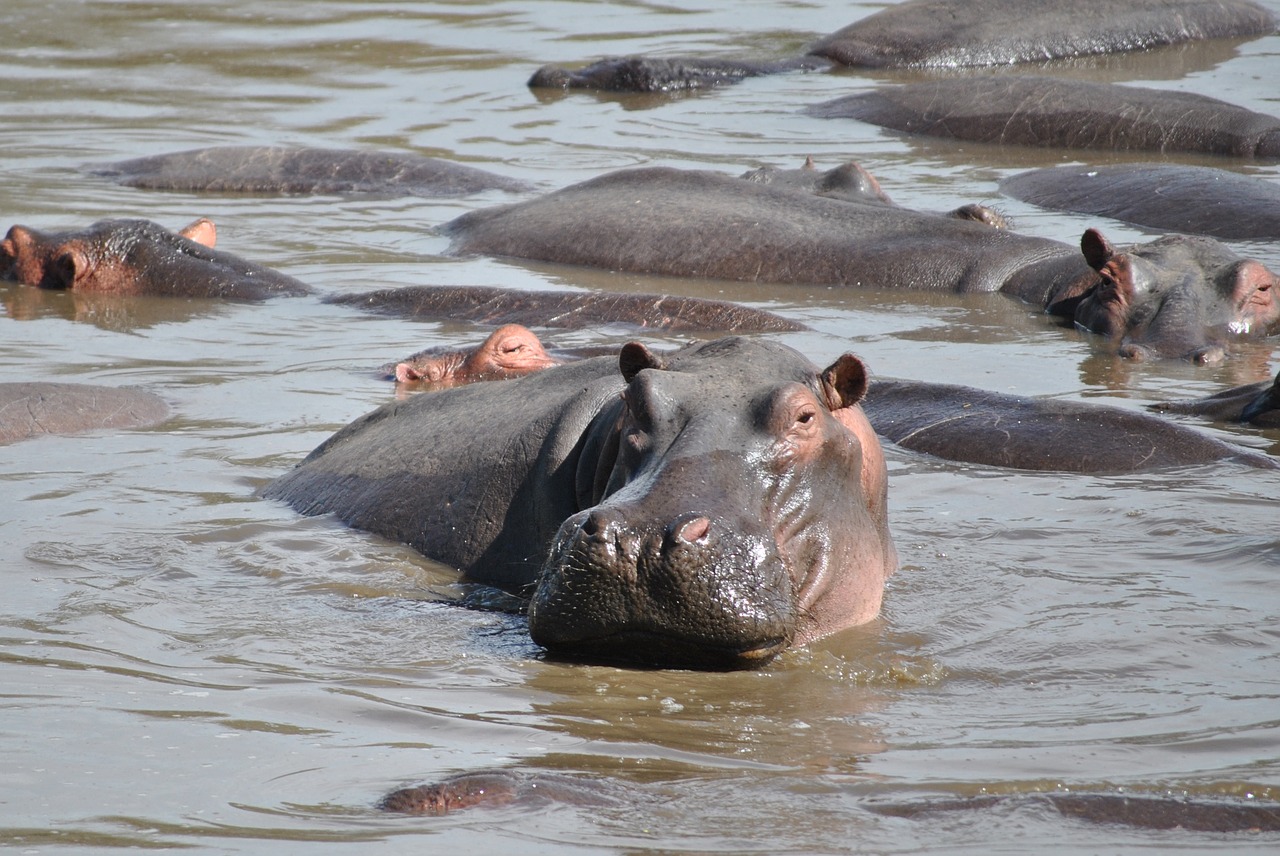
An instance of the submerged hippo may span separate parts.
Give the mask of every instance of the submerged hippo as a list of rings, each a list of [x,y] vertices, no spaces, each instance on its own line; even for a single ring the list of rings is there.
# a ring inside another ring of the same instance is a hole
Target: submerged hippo
[[[1135,163],[1085,166],[1063,166],[1033,170],[1004,179],[999,186],[1006,195],[1046,208],[1105,216],[1144,227],[1210,236],[1226,240],[1280,240],[1280,184],[1215,168],[1165,163]]]
[[[1197,399],[1160,402],[1150,405],[1151,409],[1156,411],[1203,416],[1217,421],[1249,423],[1261,427],[1280,427],[1280,372],[1274,380],[1236,386],[1213,395]]]
[[[1104,474],[1128,473],[1227,461],[1268,469],[1280,466],[1271,458],[1147,414],[1115,407],[1062,400],[1029,398],[952,385],[906,381],[878,380],[871,384],[863,407],[877,434],[907,449],[957,461],[1026,470]]]
[[[960,292],[1003,292],[1115,339],[1122,354],[1133,357],[1159,355],[1207,361],[1221,357],[1226,342],[1241,334],[1264,335],[1280,318],[1272,289],[1277,277],[1259,263],[1245,260],[1212,239],[1174,236],[1126,249],[1115,248],[1096,230],[1085,231],[1080,248],[948,216],[926,214],[871,201],[821,195],[775,183],[762,183],[711,172],[654,167],[614,172],[526,202],[469,212],[441,227],[453,240],[451,252],[495,255],[672,276]]]
[[[1036,76],[985,76],[926,81],[880,88],[809,106],[804,113],[823,118],[850,118],[904,132],[993,144],[1094,150],[1204,153],[1273,160],[1280,157],[1280,119],[1205,96],[1175,91]]]
[[[258,194],[364,194],[445,197],[465,195],[491,189],[522,192],[532,187],[527,183],[460,164],[412,154],[266,146],[231,146],[196,149],[88,167],[89,171],[135,188],[171,191]]]
[[[875,617],[897,556],[887,525],[887,475],[879,443],[857,404],[867,385],[864,364],[848,353],[822,371],[786,345],[733,337],[690,345],[660,358],[638,343],[624,345],[619,354],[555,367],[514,380],[454,388],[386,405],[344,428],[263,491],[307,514],[331,513],[350,525],[400,541],[462,571],[464,580],[498,586],[527,597],[530,636],[553,654],[597,661],[628,661],[667,667],[739,668],[760,666],[791,645],[802,645]]]
[[[201,218],[175,234],[148,220],[119,219],[98,221],[84,230],[44,233],[18,225],[13,226],[0,244],[0,276],[29,286],[121,295],[155,295],[259,300],[275,296],[295,296],[310,293],[309,287],[295,279],[214,248],[217,230],[211,221]]]
[[[804,325],[770,312],[723,301],[657,294],[559,291],[533,291],[481,286],[408,286],[365,293],[327,297],[324,302],[354,306],[370,311],[410,318],[463,320],[487,324],[516,324],[554,328],[569,328],[618,323],[642,327],[681,331],[793,332],[807,329]]]
[[[507,324],[494,331],[478,346],[464,350],[439,348],[420,351],[384,368],[388,376],[401,383],[421,382],[439,386],[451,386],[483,381],[517,377],[557,365],[560,361],[548,354],[535,334],[520,324]]]
[[[105,429],[119,429],[147,427],[164,421],[169,415],[169,407],[161,397],[141,390],[82,384],[38,382],[0,383],[0,445],[46,434],[67,435]]]
[[[549,65],[538,70],[529,81],[529,86],[653,92],[696,89],[737,82],[751,76],[798,70],[823,70],[835,66],[933,68],[997,66],[1148,49],[1202,39],[1253,37],[1276,31],[1276,18],[1264,6],[1245,0],[1061,0],[1051,3],[1027,3],[1022,0],[908,0],[875,13],[815,42],[806,56],[781,58],[609,57],[576,72]]]

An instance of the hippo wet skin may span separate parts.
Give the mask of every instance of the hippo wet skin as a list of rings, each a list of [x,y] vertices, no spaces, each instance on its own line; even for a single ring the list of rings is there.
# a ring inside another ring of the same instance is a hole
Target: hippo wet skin
[[[68,435],[106,429],[123,429],[147,427],[163,422],[170,414],[169,405],[158,396],[142,390],[83,384],[40,382],[0,383],[0,445],[48,434]]]
[[[780,72],[826,70],[836,66],[886,68],[951,68],[997,66],[1149,49],[1203,39],[1253,37],[1275,32],[1276,19],[1266,8],[1248,0],[1062,0],[1029,4],[1026,0],[911,0],[886,8],[816,41],[805,56],[776,58],[758,57],[608,57],[576,71],[547,65],[533,74],[528,85],[537,88],[577,88],[618,91],[665,92],[700,89],[738,82],[747,78]]]
[[[201,218],[175,234],[148,220],[123,219],[101,220],[82,230],[46,233],[14,225],[0,244],[0,276],[29,286],[121,295],[152,295],[260,300],[275,296],[299,296],[312,291],[303,282],[214,248],[217,230],[211,221]]]
[[[1156,411],[1200,416],[1223,422],[1241,422],[1268,428],[1280,427],[1280,372],[1274,380],[1236,386],[1208,396],[1196,399],[1174,400],[1154,403],[1148,407]]]
[[[1046,208],[1106,216],[1144,227],[1209,236],[1229,241],[1280,240],[1280,183],[1214,168],[1165,163],[1138,163],[1080,166],[1063,166],[1032,170],[1004,179],[1000,186],[1004,194]]]
[[[1258,262],[1244,260],[1222,244],[1207,238],[1171,236],[1130,248],[1115,248],[1095,229],[1085,231],[1079,248],[957,217],[913,211],[843,191],[836,193],[703,171],[651,167],[614,172],[528,201],[470,212],[440,227],[452,239],[451,252],[495,255],[670,276],[959,292],[1001,292],[1028,302],[1114,340],[1122,354],[1132,357],[1159,356],[1208,361],[1219,359],[1233,336],[1266,334],[1280,319],[1273,292],[1276,277]]]
[[[456,163],[412,154],[267,146],[227,146],[197,149],[128,160],[89,168],[90,173],[111,178],[124,185],[150,190],[258,194],[344,194],[411,195],[427,197],[452,197],[493,189],[516,192],[531,189],[527,183]]]
[[[864,366],[846,354],[824,371],[781,344],[733,337],[689,346],[659,358],[637,343],[626,344],[617,356],[588,359],[507,381],[458,387],[386,405],[347,426],[263,491],[306,514],[332,513],[349,525],[409,544],[430,557],[462,570],[464,580],[494,585],[528,597],[530,636],[556,656],[672,667],[739,668],[760,666],[790,645],[801,645],[875,617],[897,558],[887,524],[887,480],[882,451],[858,404],[867,383]]]

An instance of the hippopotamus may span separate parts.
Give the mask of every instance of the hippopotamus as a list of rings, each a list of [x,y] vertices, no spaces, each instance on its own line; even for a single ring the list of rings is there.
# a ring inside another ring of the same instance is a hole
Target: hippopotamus
[[[824,70],[836,67],[952,68],[998,66],[1149,49],[1203,39],[1252,37],[1276,32],[1276,16],[1258,4],[1247,0],[1109,0],[1100,3],[1083,0],[1028,4],[1022,0],[908,0],[875,13],[814,42],[805,56],[780,58],[608,57],[577,72],[549,65],[538,70],[528,82],[531,87],[579,88],[649,92],[691,90],[738,82],[749,77],[782,72]]]
[[[70,435],[96,430],[150,427],[169,417],[169,406],[161,397],[142,390],[83,384],[42,382],[0,383],[0,445],[46,434]]]
[[[1153,830],[1185,830],[1220,833],[1280,831],[1280,802],[1263,799],[1173,797],[1159,793],[1062,790],[1030,793],[983,794],[903,800],[876,799],[861,803],[866,810],[884,816],[911,819],[929,818],[946,812],[1025,809],[1041,813],[1046,808],[1063,816],[1086,822]],[[440,816],[464,810],[519,805],[526,808],[553,803],[583,806],[626,806],[644,802],[649,795],[641,786],[597,777],[589,778],[551,771],[497,769],[453,775],[435,783],[397,789],[378,802],[378,809],[391,812]]]
[[[494,331],[477,347],[465,350],[436,348],[420,351],[402,360],[384,367],[384,372],[399,383],[421,382],[439,386],[449,386],[488,380],[513,378],[556,365],[561,361],[548,354],[537,336],[527,328],[517,324],[507,324]]]
[[[1003,292],[1114,339],[1121,354],[1137,358],[1154,355],[1209,361],[1220,358],[1232,336],[1266,334],[1280,319],[1272,288],[1277,278],[1259,262],[1246,260],[1213,239],[1172,236],[1129,248],[1115,248],[1096,228],[1085,231],[1079,248],[954,217],[922,213],[871,200],[823,195],[773,182],[763,183],[712,172],[651,167],[617,171],[528,201],[469,212],[441,227],[456,254],[486,254],[670,276],[959,292]]]
[[[227,146],[197,149],[89,166],[88,171],[128,186],[150,190],[270,195],[343,194],[409,195],[428,197],[454,197],[492,189],[516,192],[532,189],[528,183],[452,162],[413,154],[270,146]]]
[[[793,332],[809,329],[804,325],[773,313],[724,301],[667,295],[617,292],[532,291],[482,286],[407,286],[364,293],[326,297],[324,302],[352,306],[379,313],[411,318],[463,320],[487,324],[516,324],[554,328],[573,328],[604,324],[622,324],[677,331]]]
[[[962,386],[912,381],[876,380],[871,383],[862,407],[877,434],[907,449],[961,462],[1026,470],[1102,474],[1120,474],[1227,461],[1264,469],[1280,468],[1275,459],[1145,413],[1104,405],[1009,395]]]
[[[1270,241],[1280,240],[1280,184],[1216,168],[1165,163],[1131,163],[1121,164],[1053,167],[1027,171],[1002,180],[1000,187],[1004,194],[1046,208],[1105,216],[1143,227],[1209,236],[1231,241],[1255,240]]]
[[[348,425],[263,490],[305,514],[332,514],[351,526],[402,542],[462,572],[462,580],[497,587],[527,597],[531,639],[559,658],[709,669],[759,668],[790,646],[799,646],[875,618],[897,557],[887,520],[887,476],[880,445],[858,406],[868,379],[864,363],[847,353],[822,370],[788,346],[758,338],[730,337],[692,344],[660,357],[636,341],[623,346],[616,356],[581,360],[503,382],[466,385],[390,403]]]
[[[276,296],[306,295],[312,290],[300,281],[214,248],[217,228],[209,219],[200,218],[175,234],[150,221],[138,219],[101,220],[82,230],[45,233],[19,225],[13,226],[0,244],[0,276],[29,286],[119,295],[159,295],[185,297],[214,297],[254,301]]]
[[[1280,427],[1280,372],[1273,381],[1265,381],[1237,386],[1203,398],[1158,402],[1148,406],[1154,411],[1203,416],[1216,421],[1249,423],[1261,427]]]
[[[869,90],[809,106],[803,112],[822,118],[851,118],[903,132],[993,144],[1094,150],[1198,153],[1273,160],[1280,157],[1280,119],[1195,93],[1037,76],[992,76],[923,81]]]

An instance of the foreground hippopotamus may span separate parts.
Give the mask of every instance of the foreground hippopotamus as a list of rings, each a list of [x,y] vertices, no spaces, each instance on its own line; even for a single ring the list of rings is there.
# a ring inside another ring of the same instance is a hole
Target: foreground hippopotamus
[[[1261,427],[1280,427],[1280,372],[1273,381],[1265,381],[1237,386],[1203,398],[1187,400],[1175,400],[1155,403],[1149,407],[1155,411],[1203,416],[1216,421],[1249,423]]]
[[[805,113],[822,118],[851,118],[903,132],[993,144],[1092,150],[1201,153],[1273,160],[1280,157],[1280,119],[1193,93],[1035,76],[988,76],[935,80],[878,88],[806,107]]]
[[[486,254],[673,276],[959,292],[1000,292],[1022,299],[1115,340],[1120,353],[1130,357],[1167,356],[1206,361],[1220,358],[1233,336],[1266,334],[1280,319],[1272,288],[1277,278],[1258,262],[1245,260],[1211,239],[1174,236],[1126,249],[1115,248],[1097,230],[1086,230],[1079,248],[954,217],[926,214],[849,196],[832,196],[709,172],[655,167],[618,171],[521,203],[469,212],[441,227],[453,240],[451,252]]]
[[[310,293],[310,288],[298,280],[214,248],[217,230],[211,221],[201,218],[175,234],[148,220],[119,219],[98,221],[84,230],[44,233],[18,225],[13,226],[0,244],[0,276],[29,286],[121,295],[155,295],[260,300],[274,296],[295,296]]]
[[[17,383],[0,383],[0,445],[46,434],[69,435],[104,429],[142,428],[157,424],[168,418],[169,408],[166,402],[154,394],[134,389],[81,384],[41,382],[21,382]]]
[[[556,328],[573,328],[609,324],[621,324],[677,331],[792,332],[808,329],[804,325],[770,312],[723,301],[658,294],[558,291],[533,291],[481,286],[408,286],[365,293],[327,297],[324,302],[358,307],[369,311],[409,318],[463,320],[486,324],[515,324]]]
[[[1280,240],[1280,185],[1268,180],[1208,167],[1163,163],[1135,163],[1087,166],[1062,166],[1028,171],[1002,180],[1000,187],[1005,194],[1041,207],[1110,217],[1144,227],[1210,236],[1226,240]]]
[[[532,187],[524,182],[452,162],[412,154],[265,146],[229,146],[197,149],[128,160],[89,168],[90,172],[136,188],[172,191],[259,194],[363,194],[447,197],[464,195],[491,189],[522,192]]]
[[[691,345],[660,358],[638,343],[626,344],[617,356],[587,359],[500,383],[478,384],[417,396],[382,407],[344,428],[263,491],[307,514],[331,513],[352,526],[408,543],[428,556],[462,570],[464,580],[498,586],[527,597],[530,636],[553,654],[597,661],[628,661],[660,666],[735,668],[760,666],[791,645],[802,645],[877,616],[886,579],[898,564],[887,522],[887,479],[880,445],[857,404],[867,385],[864,365],[848,353],[821,371],[794,350],[773,342],[734,337]]]
[[[384,367],[384,372],[399,383],[423,382],[439,387],[517,377],[557,365],[560,361],[548,354],[534,332],[518,324],[507,324],[494,331],[478,346],[464,350],[435,348],[420,351],[402,360]]]
[[[547,65],[537,71],[529,81],[531,87],[577,88],[648,92],[690,90],[737,82],[748,77],[790,71],[824,70],[834,66],[932,68],[998,66],[1148,49],[1203,39],[1259,36],[1276,32],[1276,18],[1266,8],[1247,0],[1070,0],[1030,4],[1020,0],[910,0],[875,13],[815,42],[806,56],[780,58],[610,57],[577,71]]]

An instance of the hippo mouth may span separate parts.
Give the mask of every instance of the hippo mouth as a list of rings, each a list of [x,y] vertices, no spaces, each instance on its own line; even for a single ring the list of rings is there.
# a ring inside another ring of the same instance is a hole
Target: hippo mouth
[[[762,668],[791,645],[791,639],[781,636],[757,640],[736,645],[711,642],[704,639],[683,639],[648,630],[630,629],[597,637],[543,643],[551,659],[606,665],[646,666],[652,668],[684,669],[706,671],[730,671]]]

